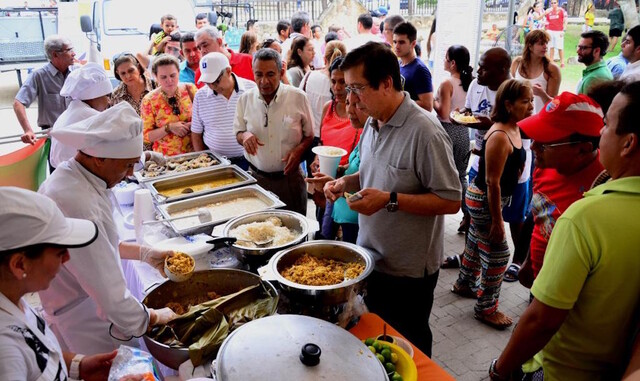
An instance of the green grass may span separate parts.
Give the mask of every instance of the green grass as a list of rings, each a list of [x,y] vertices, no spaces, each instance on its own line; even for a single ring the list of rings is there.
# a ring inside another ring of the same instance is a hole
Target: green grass
[[[582,71],[586,68],[584,64],[575,62],[575,64],[566,64],[564,68],[561,69],[562,76],[561,91],[567,91],[576,92],[577,85],[582,77]],[[576,49],[581,33],[582,25],[568,25],[566,29],[564,43],[565,61],[568,62],[569,58],[577,56]],[[621,38],[619,38],[616,48],[605,56],[605,60],[620,53],[620,44]],[[594,29],[599,30],[608,35],[608,25],[603,25],[601,26],[595,26]],[[557,51],[555,54],[557,60]]]

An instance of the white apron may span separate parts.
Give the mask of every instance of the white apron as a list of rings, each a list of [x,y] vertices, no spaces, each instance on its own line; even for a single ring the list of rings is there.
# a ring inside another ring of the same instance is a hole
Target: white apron
[[[14,320],[16,325],[24,325],[35,338],[34,340],[43,345],[48,352],[42,351],[35,355],[41,359],[46,359],[46,365],[41,375],[35,381],[51,381],[58,380],[63,381],[68,379],[66,365],[63,358],[61,349],[53,334],[46,325],[43,319],[39,318],[38,316],[24,300],[20,300],[25,310],[24,313],[14,304],[5,297],[4,295],[0,294],[0,313],[4,313],[10,316]],[[42,324],[35,325],[25,317],[28,312],[37,317]]]
[[[73,158],[59,165],[56,170],[42,185],[39,192],[53,199],[66,217],[89,219],[98,226],[98,237],[94,242],[83,248],[69,249],[71,259],[63,265],[48,289],[39,292],[46,318],[62,345],[71,352],[89,355],[111,351],[118,348],[122,342],[113,339],[110,333],[121,339],[128,339],[145,334],[149,319],[148,312],[127,288],[118,249],[119,237],[112,213],[112,192],[106,188],[105,182],[89,172]],[[138,346],[138,339],[127,341],[125,345]]]

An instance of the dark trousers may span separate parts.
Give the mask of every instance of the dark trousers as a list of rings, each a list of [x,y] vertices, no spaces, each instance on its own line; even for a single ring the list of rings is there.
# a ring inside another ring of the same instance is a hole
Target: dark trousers
[[[430,358],[432,353],[432,333],[428,323],[433,304],[435,287],[438,279],[439,271],[431,275],[426,275],[422,278],[398,277],[375,271],[367,278],[367,294],[365,302],[370,311],[377,314],[383,319],[390,324]]]
[[[252,169],[250,172],[257,181],[260,186],[274,193],[286,205],[283,209],[297,212],[305,216],[307,211],[307,196],[306,185],[301,170],[298,169],[287,175],[275,176],[266,176]]]
[[[244,156],[241,156],[237,157],[229,158],[229,160],[232,164],[236,165],[247,172],[249,169],[249,163]]]

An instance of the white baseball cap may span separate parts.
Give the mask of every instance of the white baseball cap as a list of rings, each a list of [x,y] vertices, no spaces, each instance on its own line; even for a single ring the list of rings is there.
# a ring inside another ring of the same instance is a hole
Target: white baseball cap
[[[224,54],[217,52],[208,53],[208,54],[201,58],[200,63],[200,69],[201,75],[197,83],[205,82],[203,83],[212,83],[216,81],[220,76],[223,70],[231,67],[228,58]]]
[[[0,198],[2,202],[0,206],[0,251],[18,249],[39,244],[46,244],[71,248],[83,247],[89,245],[97,238],[98,232],[97,226],[91,221],[83,219],[68,218],[64,216],[54,201],[43,195],[17,187],[0,187]]]

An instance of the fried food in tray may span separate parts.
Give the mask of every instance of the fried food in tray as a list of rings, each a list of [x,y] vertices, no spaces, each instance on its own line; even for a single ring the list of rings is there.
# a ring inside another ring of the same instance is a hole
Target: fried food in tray
[[[152,161],[146,162],[144,169],[142,172],[142,176],[149,178],[150,177],[155,177],[169,173],[178,173],[201,168],[205,168],[219,164],[218,160],[205,153],[203,153],[198,156],[190,159],[186,157],[168,158],[164,167]]]

